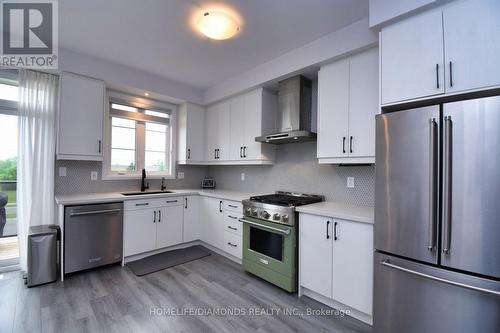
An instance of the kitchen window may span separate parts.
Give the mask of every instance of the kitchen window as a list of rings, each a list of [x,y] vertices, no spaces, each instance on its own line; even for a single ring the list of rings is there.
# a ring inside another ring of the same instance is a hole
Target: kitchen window
[[[109,96],[109,110],[106,123],[107,135],[104,163],[103,178],[108,179],[131,178],[140,178],[142,169],[146,169],[149,178],[175,178],[174,168],[175,163],[173,138],[175,138],[174,132],[175,112],[175,105],[165,104],[140,98],[136,98],[122,94],[116,93]]]

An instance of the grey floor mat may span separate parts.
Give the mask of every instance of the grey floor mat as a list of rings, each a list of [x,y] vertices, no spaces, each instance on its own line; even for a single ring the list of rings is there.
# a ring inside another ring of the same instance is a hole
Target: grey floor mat
[[[142,276],[148,274],[171,267],[208,256],[211,254],[201,246],[192,246],[187,248],[170,251],[154,255],[125,264],[132,270],[132,272],[138,276]]]

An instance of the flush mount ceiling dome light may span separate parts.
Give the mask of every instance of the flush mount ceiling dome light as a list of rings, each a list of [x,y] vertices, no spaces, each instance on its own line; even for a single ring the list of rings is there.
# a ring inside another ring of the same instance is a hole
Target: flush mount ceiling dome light
[[[239,30],[239,26],[237,21],[233,17],[226,13],[218,10],[204,12],[202,16],[198,22],[198,27],[201,32],[208,37],[214,39],[218,40],[222,40],[230,38],[234,36]]]

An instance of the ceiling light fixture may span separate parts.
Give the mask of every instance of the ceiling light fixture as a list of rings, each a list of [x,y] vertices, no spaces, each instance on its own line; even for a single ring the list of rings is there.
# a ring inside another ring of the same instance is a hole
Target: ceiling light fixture
[[[149,96],[149,93],[147,92],[144,93],[145,96]]]
[[[220,40],[224,40],[232,37],[239,31],[239,27],[238,23],[235,18],[228,14],[222,11],[218,10],[213,10],[204,12],[198,21],[198,27],[201,32],[208,37],[212,39]]]

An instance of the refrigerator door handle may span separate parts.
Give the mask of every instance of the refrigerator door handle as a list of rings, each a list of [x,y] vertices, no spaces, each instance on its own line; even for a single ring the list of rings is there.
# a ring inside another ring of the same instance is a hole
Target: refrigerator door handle
[[[443,161],[443,210],[442,214],[443,220],[443,238],[442,236],[443,250],[443,254],[449,254],[450,250],[451,242],[450,231],[451,233],[451,188],[452,166],[452,121],[451,116],[444,116],[444,128]]]
[[[389,259],[386,259],[382,261],[381,260],[380,264],[387,267],[409,273],[415,275],[430,279],[444,283],[464,288],[468,289],[482,292],[498,296],[500,296],[500,291],[497,291],[479,287],[474,286],[458,282],[442,278],[431,275],[416,271],[396,265],[392,264]]]
[[[430,164],[429,168],[430,172],[429,183],[430,192],[429,201],[429,215],[428,238],[428,242],[427,247],[429,251],[433,251],[435,249],[436,241],[437,212],[437,172],[438,168],[437,143],[437,123],[435,118],[430,119],[430,145],[429,149],[430,157]]]

